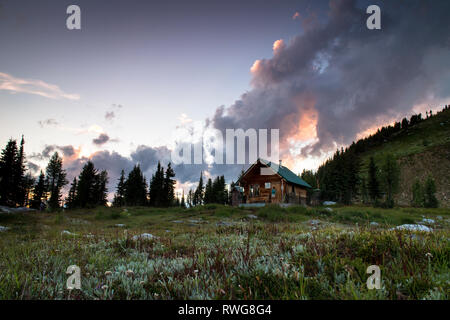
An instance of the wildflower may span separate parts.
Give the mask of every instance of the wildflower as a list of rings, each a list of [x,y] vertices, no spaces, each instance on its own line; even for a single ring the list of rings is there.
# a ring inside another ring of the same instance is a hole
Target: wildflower
[[[112,272],[110,271],[106,271],[105,273],[105,277],[106,276],[112,275]]]
[[[108,286],[106,285],[104,285],[100,288],[103,290],[107,290],[108,288]]]
[[[140,285],[144,285],[145,283],[145,281],[140,281]]]
[[[428,258],[432,258],[433,257],[431,253],[429,253],[429,252],[424,255]]]
[[[129,270],[126,271],[126,275],[129,276],[133,276],[134,274],[134,272],[133,271],[129,269]]]
[[[198,273],[200,271],[198,270],[194,270],[194,273]]]

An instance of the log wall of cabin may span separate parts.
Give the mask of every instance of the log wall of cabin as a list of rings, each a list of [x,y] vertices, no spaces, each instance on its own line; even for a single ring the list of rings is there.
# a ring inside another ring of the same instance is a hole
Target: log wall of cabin
[[[247,203],[262,202],[266,202],[279,203],[284,202],[282,196],[281,185],[283,184],[284,188],[283,192],[283,196],[287,193],[292,193],[292,186],[294,186],[294,191],[297,196],[305,199],[306,202],[307,193],[306,189],[299,186],[288,183],[277,174],[269,175],[261,175],[260,172],[261,165],[255,165],[244,177],[241,182],[241,186],[244,187],[244,193],[247,199]],[[256,197],[249,198],[250,190],[250,185],[254,185],[259,184],[260,195]],[[273,199],[271,196],[271,191],[274,186],[276,191],[276,195]],[[265,189],[265,183],[270,181],[271,185],[270,189]]]
[[[278,174],[268,175],[260,175],[260,167],[262,166],[255,165],[251,171],[247,173],[244,179],[242,179],[241,186],[245,187],[244,188],[244,193],[248,203],[257,202],[269,202],[269,196],[271,202],[276,203],[281,202],[281,178]],[[249,197],[250,189],[250,185],[254,185],[259,184],[260,196],[251,198]],[[275,187],[276,192],[276,196],[273,198],[271,198],[271,193],[272,187]],[[270,181],[271,185],[270,189],[265,189],[265,183]]]

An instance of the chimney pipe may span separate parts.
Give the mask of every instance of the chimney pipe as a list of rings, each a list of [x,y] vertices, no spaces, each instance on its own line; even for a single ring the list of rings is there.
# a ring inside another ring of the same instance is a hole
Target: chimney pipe
[[[282,160],[280,158],[279,163],[280,168],[282,165]]]

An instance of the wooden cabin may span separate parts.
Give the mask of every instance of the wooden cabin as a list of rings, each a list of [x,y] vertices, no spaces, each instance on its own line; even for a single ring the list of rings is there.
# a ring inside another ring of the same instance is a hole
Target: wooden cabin
[[[240,178],[237,182],[240,187],[241,197],[241,203],[285,203],[306,204],[307,196],[307,190],[312,188],[310,185],[286,167],[281,165],[281,161],[277,164],[271,162],[263,159],[258,159]]]

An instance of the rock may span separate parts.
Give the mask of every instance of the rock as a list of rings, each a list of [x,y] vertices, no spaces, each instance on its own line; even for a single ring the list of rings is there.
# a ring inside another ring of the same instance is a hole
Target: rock
[[[258,217],[257,216],[252,214],[248,214],[247,217],[251,219],[257,219]]]
[[[6,231],[10,229],[9,227],[0,226],[0,232],[2,232]]]
[[[379,223],[375,222],[371,222],[370,225],[373,226],[379,226]]]
[[[336,202],[332,201],[325,201],[324,200],[323,205],[328,206],[332,205],[336,205]]]
[[[203,223],[203,221],[194,219],[191,219],[187,221],[194,224]]]
[[[171,222],[175,223],[183,223],[183,221],[181,220],[175,220]]]
[[[430,224],[434,224],[435,222],[436,221],[432,219],[428,219],[424,218],[422,220],[423,223]]]
[[[0,206],[0,212],[7,213],[12,213],[14,212],[10,209],[13,209],[5,206]]]
[[[419,224],[404,224],[391,229],[389,230],[406,230],[411,231],[428,232],[432,232],[433,230],[433,229],[423,225]]]
[[[323,209],[329,212],[333,212],[333,209],[329,207],[325,207],[327,208]]]
[[[116,227],[125,227],[125,224],[115,224]]]
[[[219,221],[221,222],[217,222],[216,225],[219,226],[232,226],[233,224],[233,223],[225,221]]]
[[[435,217],[439,220],[443,220],[443,218],[444,217],[440,216]]]
[[[308,221],[309,224],[313,226],[316,226],[321,223],[320,222],[319,220],[313,220],[315,219]]]
[[[63,235],[76,236],[76,234],[71,232],[67,230],[63,230],[61,233],[61,235]]]
[[[136,240],[144,240],[157,239],[158,237],[153,235],[149,233],[144,233],[140,235],[136,235],[131,239]]]
[[[0,206],[0,212],[12,214],[11,213],[31,212],[36,211],[35,209],[31,209],[26,207],[23,207],[13,208],[5,206]]]

